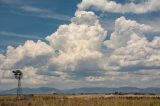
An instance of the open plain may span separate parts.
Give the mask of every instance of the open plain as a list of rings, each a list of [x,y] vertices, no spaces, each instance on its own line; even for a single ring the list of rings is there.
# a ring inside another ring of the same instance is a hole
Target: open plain
[[[160,95],[113,95],[97,94],[93,94],[75,95],[62,95],[64,94],[58,95],[55,94],[51,95],[40,95],[28,96],[24,96],[20,98],[16,98],[16,96],[0,96],[0,106],[160,106]]]

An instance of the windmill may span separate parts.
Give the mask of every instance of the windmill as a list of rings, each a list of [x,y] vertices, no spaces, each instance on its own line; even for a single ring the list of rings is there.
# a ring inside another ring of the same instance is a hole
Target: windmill
[[[11,71],[14,73],[15,77],[18,81],[17,95],[18,98],[22,93],[21,82],[22,76],[23,78],[23,73],[19,70],[14,70],[16,71]]]

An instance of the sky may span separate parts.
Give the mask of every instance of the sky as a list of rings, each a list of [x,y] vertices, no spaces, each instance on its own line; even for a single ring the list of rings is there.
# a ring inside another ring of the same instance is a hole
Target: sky
[[[52,87],[60,89],[66,89],[84,87],[137,87],[141,88],[152,87],[160,87],[160,7],[160,2],[157,0],[67,0],[0,0],[0,80],[0,90],[15,88],[17,84],[17,82],[12,72],[14,70],[19,69],[23,72],[22,87]]]

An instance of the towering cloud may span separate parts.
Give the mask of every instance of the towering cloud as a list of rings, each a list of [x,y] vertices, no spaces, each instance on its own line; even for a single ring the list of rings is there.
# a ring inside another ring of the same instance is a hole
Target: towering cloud
[[[131,41],[131,37],[135,35],[139,36],[140,37],[144,37],[144,33],[147,32],[151,32],[152,30],[152,28],[150,26],[142,24],[140,24],[133,20],[126,20],[125,17],[122,17],[118,18],[115,22],[115,31],[112,33],[109,41],[106,41],[108,47],[113,48],[117,48],[125,46],[130,39]]]
[[[0,59],[4,61],[1,66],[4,71],[5,71],[5,75],[8,74],[8,70],[16,69],[18,68],[22,69],[24,73],[33,73],[31,74],[26,74],[26,76],[24,80],[27,78],[37,79],[41,80],[43,79],[45,75],[50,76],[46,81],[49,81],[54,78],[60,78],[65,79],[71,77],[81,76],[86,76],[85,74],[90,72],[92,76],[92,70],[95,76],[96,74],[100,72],[95,72],[100,69],[100,62],[103,56],[103,54],[101,51],[101,45],[102,45],[106,35],[107,35],[107,31],[104,30],[101,26],[99,22],[98,18],[93,12],[77,11],[74,17],[69,25],[61,25],[56,32],[45,38],[47,42],[48,40],[49,44],[46,43],[41,41],[33,42],[35,41],[26,41],[24,44],[19,46],[15,48],[11,46],[8,46],[7,53],[5,59]],[[80,72],[82,75],[78,76]],[[72,74],[73,76],[69,75],[67,74]],[[37,81],[37,83],[39,82],[41,81]]]
[[[102,56],[103,54],[100,52],[101,46],[106,35],[106,31],[102,28],[98,20],[96,15],[93,12],[77,11],[75,15],[77,17],[72,18],[72,20],[71,24],[67,25],[64,25],[60,26],[58,30],[50,36],[49,36],[46,38],[49,42],[52,47],[59,51],[59,56],[54,58],[53,57],[53,61],[58,62],[56,63],[63,65],[61,66],[67,65],[68,68],[69,66],[71,70],[75,70],[76,67],[82,68],[82,66],[80,67],[76,65],[80,64],[82,65],[81,61],[88,61],[83,65],[86,65],[86,70],[90,69],[88,68],[94,69],[93,67],[98,65],[98,61]],[[85,64],[88,64],[88,67],[87,65]]]
[[[160,68],[158,65],[159,63],[159,58],[158,56],[160,52],[159,45],[159,37],[155,37],[152,42],[146,39],[145,33],[149,31],[150,33],[152,30],[152,28],[150,26],[142,24],[140,24],[135,21],[131,20],[127,20],[123,17],[119,17],[115,22],[115,30],[111,35],[111,36],[110,40],[105,41],[106,46],[111,49],[113,49],[113,52],[110,54],[109,63],[113,63],[120,67],[119,68],[118,70],[123,71],[127,71],[132,70],[137,71],[142,69],[146,69],[147,70]]]
[[[11,71],[13,69],[21,69],[25,73],[23,81],[24,81],[26,85],[33,84],[47,84],[57,82],[78,81],[82,81],[93,82],[98,81],[115,80],[117,76],[117,78],[124,77],[123,80],[131,78],[136,80],[136,76],[135,72],[144,72],[141,70],[154,70],[156,73],[159,68],[160,60],[159,56],[160,52],[160,38],[156,37],[151,41],[148,40],[145,35],[148,32],[152,32],[153,30],[150,26],[139,23],[133,20],[129,20],[124,17],[121,17],[115,20],[115,31],[110,35],[110,39],[106,41],[107,32],[101,25],[99,20],[94,12],[89,12],[77,10],[74,17],[71,19],[71,23],[67,25],[61,25],[56,32],[46,37],[46,41],[40,41],[35,42],[31,40],[27,41],[22,45],[15,48],[11,46],[8,46],[6,56],[0,54],[0,67],[1,71],[4,71],[3,77],[3,81],[8,83],[12,83],[10,79],[13,78]],[[112,1],[103,1],[103,3],[97,1],[95,5],[101,6],[102,4],[107,6],[106,3],[114,4],[115,5],[119,5],[116,11],[121,11],[123,6]],[[82,9],[88,7],[95,2],[91,0],[87,1],[83,0],[83,1],[78,7]],[[148,5],[153,2],[156,2],[153,0],[148,2],[135,5]],[[156,75],[149,72],[145,77],[148,75]],[[130,11],[130,10],[124,9]],[[158,78],[158,76],[155,77]]]

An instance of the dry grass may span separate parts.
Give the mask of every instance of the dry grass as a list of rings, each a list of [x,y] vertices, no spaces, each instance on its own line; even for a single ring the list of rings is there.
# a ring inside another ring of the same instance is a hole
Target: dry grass
[[[109,97],[103,96],[97,95],[99,96],[93,95],[82,95],[84,96],[78,95],[42,95],[37,95],[32,98],[28,99],[25,99],[23,98],[19,100],[14,96],[1,96],[0,99],[0,106],[160,106],[160,97],[121,97],[115,96]]]

